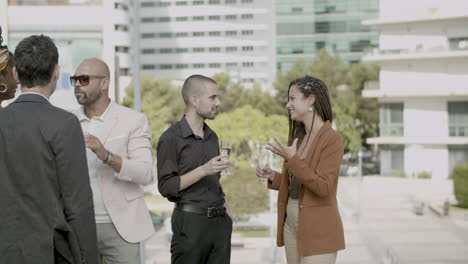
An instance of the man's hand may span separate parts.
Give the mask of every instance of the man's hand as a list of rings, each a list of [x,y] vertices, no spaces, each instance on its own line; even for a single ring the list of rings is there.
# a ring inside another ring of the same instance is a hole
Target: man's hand
[[[203,171],[205,175],[205,176],[212,175],[213,175],[222,171],[228,168],[229,168],[230,164],[228,160],[224,160],[228,158],[228,156],[224,155],[220,155],[213,158],[202,166]]]
[[[107,158],[108,152],[104,147],[98,138],[90,134],[86,134],[84,138],[86,147],[90,149],[96,154],[99,159],[103,161]]]

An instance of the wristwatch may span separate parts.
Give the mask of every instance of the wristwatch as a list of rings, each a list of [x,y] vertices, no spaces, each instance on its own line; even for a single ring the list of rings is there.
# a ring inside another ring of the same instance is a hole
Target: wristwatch
[[[110,166],[111,164],[112,166],[113,159],[113,155],[109,150],[107,156],[105,160],[103,160],[103,164],[104,163]]]

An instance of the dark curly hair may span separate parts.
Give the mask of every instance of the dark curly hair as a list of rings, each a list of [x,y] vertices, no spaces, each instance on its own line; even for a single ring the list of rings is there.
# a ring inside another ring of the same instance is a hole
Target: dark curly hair
[[[298,88],[305,98],[311,95],[315,96],[314,111],[320,116],[323,121],[333,121],[333,115],[329,95],[328,89],[324,82],[317,78],[307,75],[305,76],[294,80],[289,84],[288,93],[288,98],[290,89],[294,86]],[[295,138],[302,139],[306,134],[304,123],[297,121],[292,120],[289,114],[289,135],[288,140],[291,145]],[[313,116],[311,127],[311,132],[313,127],[315,119],[315,113]]]
[[[3,41],[2,32],[2,28],[0,24],[0,49],[7,49],[7,46],[6,45],[2,45]]]

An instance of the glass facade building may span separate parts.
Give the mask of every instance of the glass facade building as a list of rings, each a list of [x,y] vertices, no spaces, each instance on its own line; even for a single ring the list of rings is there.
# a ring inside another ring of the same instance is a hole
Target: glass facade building
[[[365,51],[369,47],[376,47],[378,44],[378,33],[370,26],[362,25],[361,21],[367,19],[375,18],[378,14],[378,0],[276,0],[276,36],[277,70],[286,71],[293,65],[298,58],[312,59],[320,49],[324,48],[331,52],[338,53],[345,61],[352,63],[360,61]]]

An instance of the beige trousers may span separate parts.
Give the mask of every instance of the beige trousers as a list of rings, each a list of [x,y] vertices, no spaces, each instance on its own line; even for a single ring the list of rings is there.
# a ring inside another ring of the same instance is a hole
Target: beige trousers
[[[297,247],[296,236],[298,221],[298,213],[299,209],[298,200],[290,199],[289,198],[287,208],[287,215],[286,220],[283,231],[287,263],[290,264],[336,264],[337,252],[325,254],[305,256],[300,256]]]

